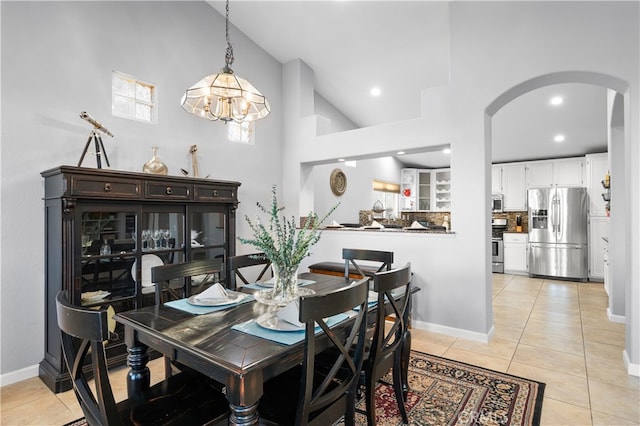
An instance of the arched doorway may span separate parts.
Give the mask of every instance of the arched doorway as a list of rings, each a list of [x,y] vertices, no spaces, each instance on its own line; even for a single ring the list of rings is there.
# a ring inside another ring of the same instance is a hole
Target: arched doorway
[[[634,308],[629,302],[630,297],[637,292],[632,290],[631,273],[631,243],[625,230],[629,228],[631,219],[629,202],[631,190],[629,175],[630,166],[628,156],[625,155],[631,142],[628,133],[625,129],[625,104],[628,105],[628,84],[624,81],[606,74],[582,71],[566,71],[542,75],[523,82],[505,91],[485,108],[485,142],[491,150],[492,126],[492,117],[503,107],[520,96],[532,91],[546,86],[571,83],[591,84],[609,89],[615,93],[610,98],[611,104],[608,109],[611,114],[608,121],[609,129],[609,153],[611,165],[612,182],[617,182],[615,190],[612,183],[611,207],[612,209],[609,235],[610,253],[609,261],[613,277],[609,298],[608,314],[610,318],[622,317],[626,319],[626,337],[625,360],[628,366],[630,353],[638,343],[636,335],[640,334],[637,323],[631,320],[630,310]]]

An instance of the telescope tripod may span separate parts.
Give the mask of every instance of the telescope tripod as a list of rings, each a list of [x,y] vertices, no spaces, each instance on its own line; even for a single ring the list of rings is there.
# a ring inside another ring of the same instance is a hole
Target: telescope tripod
[[[104,147],[101,137],[97,132],[96,129],[91,129],[89,137],[86,143],[81,157],[78,163],[78,167],[80,167],[86,155],[91,142],[92,141],[94,142],[96,161],[98,170],[102,168],[102,162],[101,158],[103,155],[107,167],[110,167],[110,165],[107,154]]]

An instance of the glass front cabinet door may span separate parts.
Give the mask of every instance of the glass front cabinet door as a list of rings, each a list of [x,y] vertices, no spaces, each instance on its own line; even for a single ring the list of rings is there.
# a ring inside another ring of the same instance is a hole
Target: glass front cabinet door
[[[105,309],[112,313],[155,304],[156,286],[151,277],[152,267],[200,259],[219,259],[224,266],[228,257],[235,254],[235,212],[238,204],[237,191],[241,183],[63,166],[42,172],[45,182],[45,296],[46,309],[45,358],[40,362],[39,375],[52,391],[61,392],[72,388],[63,358],[55,307],[55,297],[59,291],[65,290],[74,304],[95,309]],[[112,320],[109,325],[111,334],[107,348],[109,367],[125,363],[127,354],[123,331]],[[196,290],[193,285],[202,285],[206,282],[195,277],[184,282],[169,282],[167,298],[188,297]],[[222,274],[207,278],[208,282],[223,278]]]

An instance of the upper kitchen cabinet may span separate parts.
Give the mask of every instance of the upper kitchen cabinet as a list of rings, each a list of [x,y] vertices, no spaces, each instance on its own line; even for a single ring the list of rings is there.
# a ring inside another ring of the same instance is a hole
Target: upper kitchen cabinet
[[[435,210],[438,211],[450,211],[451,207],[451,169],[441,169],[439,170],[434,170],[432,177],[435,182],[433,186],[434,188]]]
[[[589,196],[589,212],[590,216],[606,216],[606,202],[602,195],[604,190],[602,182],[609,170],[607,153],[601,153],[597,154],[588,154],[585,158],[587,191]]]
[[[527,162],[526,175],[527,188],[534,188],[558,186],[569,187],[577,187],[584,186],[584,158],[573,158]]]
[[[503,185],[502,174],[502,165],[492,165],[492,194],[503,194],[503,188],[502,183]]]
[[[423,170],[417,169],[402,169],[401,174],[401,182],[402,182],[400,206],[402,211],[450,211],[451,205],[451,171],[448,169]]]
[[[418,188],[417,184],[418,180],[418,169],[401,169],[401,186],[400,209],[402,211],[415,211],[417,208]]]
[[[525,164],[518,164],[502,165],[502,183],[504,198],[503,210],[507,211],[522,211],[527,209],[526,202],[526,169]]]

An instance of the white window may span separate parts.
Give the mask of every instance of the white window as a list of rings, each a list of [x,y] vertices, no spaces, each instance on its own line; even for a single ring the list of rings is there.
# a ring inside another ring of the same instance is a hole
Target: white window
[[[113,70],[112,75],[112,115],[120,117],[150,123],[157,123],[157,89],[155,84],[142,81],[131,76]]]
[[[251,145],[255,145],[254,136],[254,125],[253,121],[245,121],[241,123],[231,121],[226,124],[227,128],[227,136],[230,141],[240,143]]]

